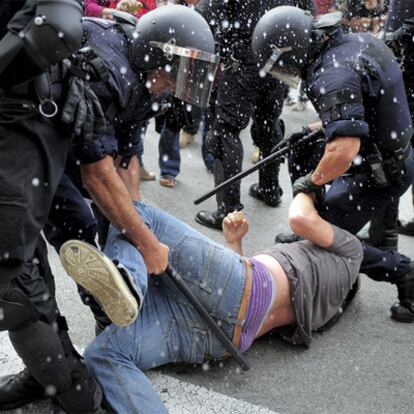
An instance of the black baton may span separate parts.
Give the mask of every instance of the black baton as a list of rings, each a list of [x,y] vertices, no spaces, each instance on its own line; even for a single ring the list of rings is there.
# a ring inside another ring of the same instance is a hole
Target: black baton
[[[182,294],[186,297],[196,310],[201,317],[219,340],[241,367],[245,371],[249,370],[250,366],[242,354],[229,339],[217,323],[210,315],[203,304],[199,299],[189,288],[186,283],[177,271],[169,264],[165,272],[166,275],[171,279]]]
[[[253,166],[248,169],[237,174],[223,182],[207,193],[194,201],[194,204],[197,205],[201,203],[219,192],[230,185],[238,182],[255,171],[268,165],[276,161],[286,155],[290,150],[296,146],[304,143],[311,140],[322,131],[319,129],[314,131],[295,142],[291,143],[287,140],[282,141],[274,147],[271,154],[265,158],[258,162]]]

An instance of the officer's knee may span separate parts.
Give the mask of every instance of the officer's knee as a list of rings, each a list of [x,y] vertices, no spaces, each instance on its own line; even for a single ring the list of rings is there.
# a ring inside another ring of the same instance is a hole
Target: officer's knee
[[[15,287],[11,287],[11,282],[0,285],[0,331],[12,331],[18,329],[28,322],[36,322],[39,316],[37,311],[31,303],[28,297],[19,289]]]

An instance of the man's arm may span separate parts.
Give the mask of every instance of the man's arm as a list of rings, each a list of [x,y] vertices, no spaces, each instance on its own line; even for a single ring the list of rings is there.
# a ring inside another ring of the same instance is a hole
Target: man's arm
[[[360,138],[356,137],[337,137],[326,145],[324,154],[318,165],[312,175],[310,180],[317,185],[323,185],[344,174],[350,167],[360,148]]]
[[[293,200],[289,209],[289,224],[293,232],[297,235],[311,241],[317,245],[324,248],[329,247],[332,245],[334,238],[334,232],[331,224],[320,217],[314,205],[314,196],[309,194],[299,193]]]
[[[242,244],[242,240],[245,235],[248,231],[248,222],[246,217],[243,212],[237,211],[228,214],[223,221],[223,234],[228,248],[241,255],[243,255]]]
[[[166,269],[168,262],[168,247],[158,241],[154,235],[148,228],[137,213],[128,190],[120,177],[116,172],[112,156],[107,156],[103,159],[91,164],[86,164],[81,166],[82,179],[85,186],[98,206],[111,223],[123,232],[130,242],[138,248],[143,256],[149,274],[157,274],[161,273]]]

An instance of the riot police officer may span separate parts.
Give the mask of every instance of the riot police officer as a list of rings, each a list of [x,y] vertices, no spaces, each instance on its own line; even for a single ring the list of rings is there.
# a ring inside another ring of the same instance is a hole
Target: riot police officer
[[[103,212],[114,225],[124,229],[128,238],[143,252],[148,269],[155,273],[164,269],[166,258],[156,248],[144,253],[145,242],[150,246],[159,243],[137,215],[131,199],[137,199],[137,189],[128,180],[127,171],[135,152],[138,126],[142,120],[154,115],[154,103],[147,91],[158,97],[164,90],[192,104],[203,106],[207,104],[218,61],[214,51],[214,41],[208,25],[199,14],[183,6],[169,6],[152,12],[141,18],[137,25],[121,24],[99,20],[87,20],[84,24],[86,45],[90,48],[83,49],[73,57],[68,73],[89,80],[104,110],[107,121],[105,129],[97,133],[91,131],[82,139],[75,139],[70,150],[80,164],[85,185]],[[8,406],[25,403],[31,395],[38,397],[40,392],[33,394],[33,387],[38,390],[38,376],[25,376],[26,382],[19,381],[19,377],[7,377],[7,386],[0,389],[0,403],[7,401]],[[88,214],[81,214],[88,223],[78,223],[72,213],[82,211],[79,193],[67,190],[65,195],[67,206],[69,201],[74,203],[71,209],[61,209],[62,215],[60,219],[53,216],[53,224],[56,229],[60,225],[68,238],[73,236],[64,225],[69,217],[72,221],[73,229],[86,228],[93,223]],[[114,158],[120,154],[119,174],[114,172]],[[63,243],[61,238],[56,243]],[[124,174],[124,184],[121,178]]]
[[[322,154],[314,165],[308,162],[309,156],[315,149],[307,147],[302,151],[295,149],[290,159],[290,170],[293,182],[293,192],[305,191],[319,196],[319,211],[325,219],[355,234],[365,225],[379,208],[388,206],[395,209],[399,198],[407,189],[414,177],[414,164],[410,141],[413,131],[401,70],[389,49],[379,40],[368,34],[346,34],[342,29],[325,18],[315,21],[310,14],[297,8],[281,7],[269,12],[259,21],[254,33],[252,47],[263,71],[283,80],[297,80],[301,77],[306,81],[309,97],[319,113],[326,139]],[[361,272],[378,281],[387,281],[397,285],[400,304],[392,308],[393,319],[408,322],[414,322],[414,268],[408,258],[394,251],[384,251],[368,245],[364,247],[364,257]],[[326,183],[332,183],[330,188],[324,196],[323,188]]]
[[[98,386],[88,374],[80,357],[70,341],[65,320],[59,313],[54,296],[54,283],[47,261],[47,252],[39,233],[46,222],[51,202],[63,171],[67,151],[73,131],[82,137],[96,130],[96,114],[102,122],[103,115],[96,97],[83,80],[66,75],[61,61],[79,48],[82,37],[82,4],[76,0],[58,1],[20,0],[0,2],[0,208],[0,331],[8,331],[11,343],[28,368],[17,377],[2,378],[0,395],[6,392],[12,399],[2,398],[1,409],[14,408],[44,393],[56,400],[65,411],[73,413],[93,412],[98,408],[102,395]],[[20,394],[22,388],[31,390],[31,394]],[[74,84],[80,86],[75,95]]]
[[[261,77],[252,55],[250,46],[253,30],[258,20],[269,9],[284,4],[297,5],[314,10],[314,1],[278,0],[259,1],[249,0],[247,1],[202,1],[197,7],[207,20],[213,22],[213,26],[220,49],[220,53],[225,62],[218,85],[215,106],[215,119],[208,135],[206,144],[209,151],[215,158],[214,173],[215,184],[217,185],[241,171],[243,156],[243,147],[239,137],[242,130],[246,128],[251,117],[253,118],[251,133],[255,145],[259,147],[262,157],[267,156],[275,145],[283,138],[284,126],[279,119],[287,89],[286,85],[268,76]],[[212,212],[205,210],[198,212],[195,219],[202,225],[221,230],[222,220],[229,212],[243,208],[240,198],[240,185],[238,182],[217,194],[217,210]],[[259,171],[259,182],[252,185],[249,190],[250,195],[272,207],[279,206],[281,199],[281,191],[278,181],[279,166],[275,163]]]
[[[414,2],[406,0],[391,1],[385,31],[385,42],[393,51],[399,61],[402,70],[412,122],[414,122],[414,14]],[[382,248],[387,248],[392,246],[396,249],[398,240],[397,233],[414,236],[414,220],[402,224],[397,221],[397,213],[388,207],[380,210],[372,220],[369,231],[369,242]],[[414,203],[414,186],[412,186],[413,196]]]

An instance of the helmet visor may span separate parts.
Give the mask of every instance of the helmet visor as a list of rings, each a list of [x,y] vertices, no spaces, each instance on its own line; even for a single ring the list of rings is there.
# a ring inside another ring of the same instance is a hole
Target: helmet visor
[[[300,69],[296,68],[292,66],[287,66],[283,65],[283,59],[280,59],[284,53],[292,51],[292,47],[290,46],[283,48],[278,48],[272,44],[272,49],[273,51],[270,57],[264,66],[261,70],[261,73],[264,75],[269,74],[291,87],[296,88],[298,87],[300,80]]]
[[[279,70],[276,68],[272,68],[269,72],[272,76],[291,87],[296,89],[297,88],[299,84],[301,79],[299,74],[297,73],[291,73],[283,70]]]
[[[212,53],[200,51],[196,49],[179,47],[172,43],[151,42],[151,45],[161,48],[166,55],[172,60],[174,56],[179,56],[178,63],[176,71],[175,97],[191,104],[201,107],[207,107],[208,105],[216,73],[219,63],[219,57]]]

